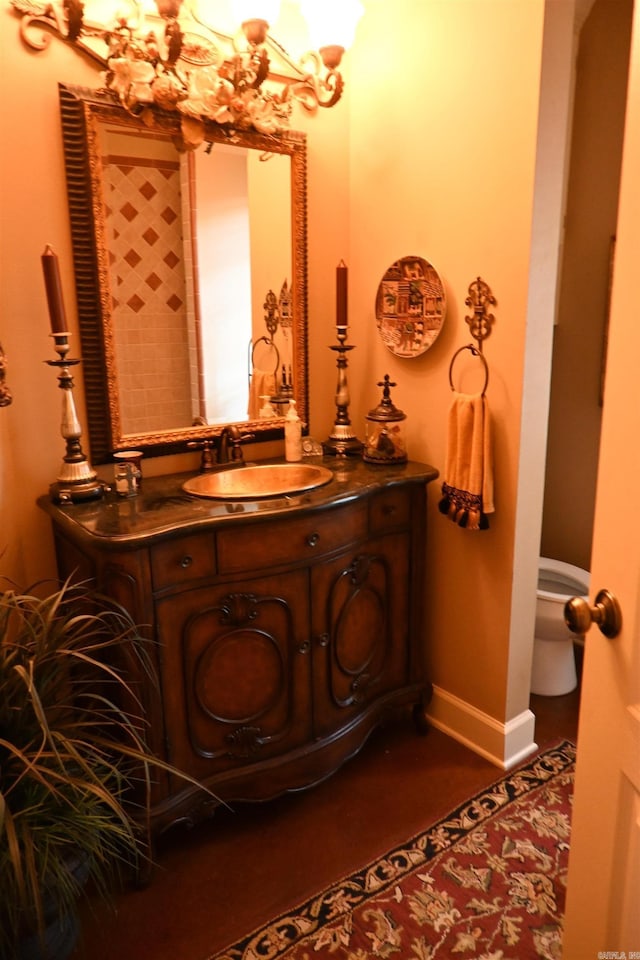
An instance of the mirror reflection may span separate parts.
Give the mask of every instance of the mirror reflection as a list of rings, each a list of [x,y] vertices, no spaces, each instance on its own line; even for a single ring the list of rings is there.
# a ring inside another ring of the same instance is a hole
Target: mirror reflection
[[[87,406],[88,430],[94,462],[104,462],[118,449],[143,447],[147,455],[186,448],[187,443],[215,434],[223,424],[237,423],[260,440],[280,435],[289,400],[295,398],[303,420],[307,420],[306,297],[306,172],[304,136],[297,134],[274,137],[217,128],[208,132],[207,143],[198,151],[180,150],[179,130],[171,116],[146,111],[144,118],[132,117],[106,94],[60,86]]]

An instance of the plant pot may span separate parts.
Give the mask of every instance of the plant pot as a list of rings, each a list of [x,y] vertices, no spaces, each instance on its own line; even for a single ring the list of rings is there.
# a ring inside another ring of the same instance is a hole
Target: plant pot
[[[16,960],[66,960],[72,954],[78,939],[80,926],[77,913],[73,912],[61,916],[52,897],[45,892],[44,901],[44,931],[26,934],[20,941]],[[89,874],[89,861],[85,855],[79,853],[69,857],[66,867],[76,883],[79,895],[87,882]]]
[[[18,949],[17,960],[66,960],[72,953],[78,940],[79,930],[79,923],[76,915],[72,914],[65,917],[53,917],[48,921],[42,936],[36,933],[24,938],[21,942]]]

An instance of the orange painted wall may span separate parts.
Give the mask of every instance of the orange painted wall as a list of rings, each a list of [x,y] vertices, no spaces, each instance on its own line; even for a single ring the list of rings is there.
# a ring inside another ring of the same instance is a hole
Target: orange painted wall
[[[448,3],[399,1],[389,17],[388,4],[368,2],[351,59],[350,250],[353,338],[360,348],[353,353],[353,384],[359,418],[377,401],[376,383],[387,371],[396,383],[395,403],[407,413],[410,456],[444,468],[446,419],[451,400],[448,372],[453,351],[470,340],[465,303],[469,284],[479,275],[489,284],[497,299],[494,329],[484,348],[490,371],[488,398],[494,424],[496,511],[489,531],[477,533],[459,529],[436,511],[440,485],[433,485],[430,496],[428,645],[433,679],[440,687],[503,722],[505,714],[519,435],[543,15],[544,3],[462,0]],[[419,255],[435,264],[445,284],[449,313],[439,338],[427,353],[413,360],[397,359],[380,343],[375,326],[374,294],[385,267],[402,255]],[[525,710],[529,702],[521,695],[514,712]],[[475,390],[479,381],[467,380],[464,389]]]

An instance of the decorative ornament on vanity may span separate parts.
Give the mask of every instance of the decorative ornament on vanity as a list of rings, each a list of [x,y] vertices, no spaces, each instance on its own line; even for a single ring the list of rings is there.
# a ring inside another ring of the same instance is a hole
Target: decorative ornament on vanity
[[[337,411],[332,432],[322,445],[324,455],[344,457],[349,456],[361,456],[364,446],[353,431],[349,415],[350,396],[347,377],[348,360],[347,355],[355,346],[346,343],[348,336],[348,269],[342,259],[336,270],[336,331],[338,344],[329,347],[337,354],[338,379],[335,400]]]
[[[81,442],[82,432],[73,397],[74,379],[70,368],[81,363],[79,359],[68,358],[70,336],[63,300],[58,258],[48,243],[41,257],[51,325],[51,333],[58,359],[46,361],[48,365],[58,368],[59,387],[63,391],[61,433],[66,442],[66,451],[56,482],[50,486],[50,494],[53,501],[72,503],[99,499],[106,493],[106,488],[85,456]]]
[[[386,271],[378,288],[376,298],[376,317],[378,332],[384,344],[396,357],[413,358],[421,355],[432,346],[440,332],[445,318],[446,308],[446,297],[442,281],[432,264],[418,256],[405,256],[394,262]]]
[[[393,404],[390,394],[390,388],[396,386],[396,382],[391,382],[389,375],[385,374],[383,381],[379,381],[377,385],[383,388],[383,395],[379,404],[368,413],[366,420],[366,435],[363,459],[367,462],[377,464],[402,463],[407,462],[407,448],[404,424],[406,417],[405,413]]]

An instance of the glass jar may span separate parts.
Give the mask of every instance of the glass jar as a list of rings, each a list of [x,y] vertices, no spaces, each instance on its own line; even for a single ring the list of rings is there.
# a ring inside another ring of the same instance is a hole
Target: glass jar
[[[377,464],[402,463],[407,461],[407,452],[405,432],[406,415],[393,404],[390,395],[390,388],[396,386],[386,373],[383,381],[378,382],[378,386],[383,386],[383,396],[378,406],[370,410],[366,418],[365,430],[366,430],[363,458],[366,462]]]

